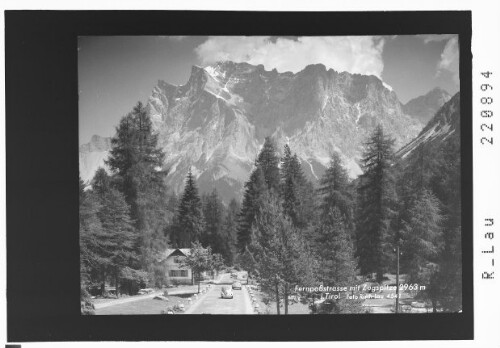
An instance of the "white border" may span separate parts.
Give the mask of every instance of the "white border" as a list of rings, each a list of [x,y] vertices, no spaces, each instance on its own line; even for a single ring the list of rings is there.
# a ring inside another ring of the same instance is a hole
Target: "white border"
[[[84,10],[98,9],[105,10],[117,9],[156,10],[215,10],[264,11],[400,11],[445,10],[471,10],[473,29],[472,43],[473,59],[473,116],[474,196],[474,279],[475,337],[474,341],[443,341],[337,342],[336,346],[359,347],[425,347],[500,347],[500,311],[499,300],[500,256],[496,262],[496,273],[498,278],[490,282],[481,281],[480,276],[489,262],[480,251],[485,249],[483,220],[487,215],[495,218],[495,237],[496,255],[500,255],[500,187],[499,183],[500,175],[499,151],[500,135],[500,69],[500,1],[450,1],[422,0],[411,2],[382,0],[372,1],[314,1],[284,0],[220,1],[197,0],[167,1],[163,0],[135,2],[130,0],[114,1],[93,0],[66,2],[55,0],[35,1],[5,0],[2,9],[39,9]],[[494,72],[491,83],[495,89],[491,95],[498,98],[494,102],[494,145],[489,148],[479,144],[481,119],[477,112],[482,107],[478,97],[482,96],[479,87],[482,82],[478,73],[484,69],[488,69]],[[5,99],[5,63],[3,53],[0,59],[1,72],[0,127],[0,215],[1,247],[5,251]],[[165,347],[165,342],[135,342],[53,343],[20,343],[26,347],[137,347],[137,345],[151,347]],[[6,265],[5,252],[0,259],[1,267],[0,288],[2,292],[1,313],[0,344],[6,343],[6,277],[5,273]],[[238,343],[204,342],[203,347],[237,346],[250,346],[256,343]],[[4,52],[4,16],[0,17],[1,30],[0,43]],[[303,347],[305,343],[274,343],[289,347]],[[200,343],[186,342],[175,342],[176,347],[184,347]],[[332,343],[320,342],[313,345],[331,347]]]

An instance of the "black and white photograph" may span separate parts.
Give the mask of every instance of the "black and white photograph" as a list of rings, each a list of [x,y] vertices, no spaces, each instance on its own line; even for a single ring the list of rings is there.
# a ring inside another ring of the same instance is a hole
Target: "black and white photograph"
[[[460,112],[459,34],[326,36],[237,36],[81,35],[77,37],[78,86],[80,315],[179,315],[188,314],[303,315],[326,314],[431,314],[462,313],[462,215],[461,118],[471,116]]]
[[[79,342],[119,346],[200,343],[214,346],[256,342],[313,343],[342,342],[357,346],[412,347],[455,340],[460,347],[498,341],[493,319],[498,307],[495,255],[498,220],[498,146],[495,134],[498,49],[492,42],[495,13],[472,1],[461,7],[428,3],[408,6],[366,2],[364,6],[352,4],[287,8],[264,0],[255,0],[255,4],[203,5],[184,2],[160,7],[140,3],[127,7],[69,7],[42,11],[13,5],[5,11],[5,136],[6,256],[5,299],[7,344],[43,346]]]

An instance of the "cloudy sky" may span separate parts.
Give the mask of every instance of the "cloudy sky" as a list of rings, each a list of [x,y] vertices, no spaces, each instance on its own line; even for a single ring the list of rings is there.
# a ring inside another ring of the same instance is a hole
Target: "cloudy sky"
[[[80,37],[78,46],[79,88],[79,124],[80,144],[88,142],[93,134],[112,136],[119,119],[128,112],[138,100],[146,102],[159,79],[175,84],[186,84],[193,65],[205,66],[220,60],[244,61],[253,64],[263,64],[267,71],[275,68],[280,72],[288,71],[297,72],[310,64],[320,63],[339,72],[343,71],[377,76],[394,90],[403,103],[438,86],[453,94],[459,89],[458,66],[458,39],[456,35],[420,35],[408,36],[308,37],[220,37],[154,36]]]

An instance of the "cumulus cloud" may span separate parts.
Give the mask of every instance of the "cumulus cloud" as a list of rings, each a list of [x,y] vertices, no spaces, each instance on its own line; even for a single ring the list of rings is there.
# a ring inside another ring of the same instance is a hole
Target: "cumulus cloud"
[[[447,71],[451,73],[454,81],[459,86],[459,46],[458,39],[456,36],[450,39],[449,39],[444,48],[438,65],[438,69],[437,73],[439,74],[443,71]]]
[[[426,44],[430,42],[439,42],[448,40],[452,38],[456,38],[457,35],[455,34],[426,34],[422,35],[417,35],[417,37],[421,38]]]
[[[321,63],[337,71],[347,71],[351,73],[356,73],[381,77],[384,66],[382,56],[385,38],[371,36],[341,37],[299,37],[295,39],[285,38],[272,38],[268,36],[244,36],[234,37],[215,36],[209,38],[195,49],[196,53],[203,64],[208,65],[220,61],[229,60],[237,62],[247,62],[254,65],[261,64],[268,70],[275,68],[280,72],[289,71],[298,72],[308,65]]]

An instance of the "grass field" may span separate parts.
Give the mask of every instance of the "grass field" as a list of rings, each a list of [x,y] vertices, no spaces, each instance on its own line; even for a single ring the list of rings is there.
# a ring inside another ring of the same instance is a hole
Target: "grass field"
[[[168,307],[183,303],[186,308],[188,307],[188,303],[187,298],[183,298],[178,296],[169,296],[169,301],[156,300],[151,298],[144,299],[140,300],[111,306],[99,309],[96,310],[96,315],[129,315],[152,314],[161,314],[161,311],[166,309]]]

